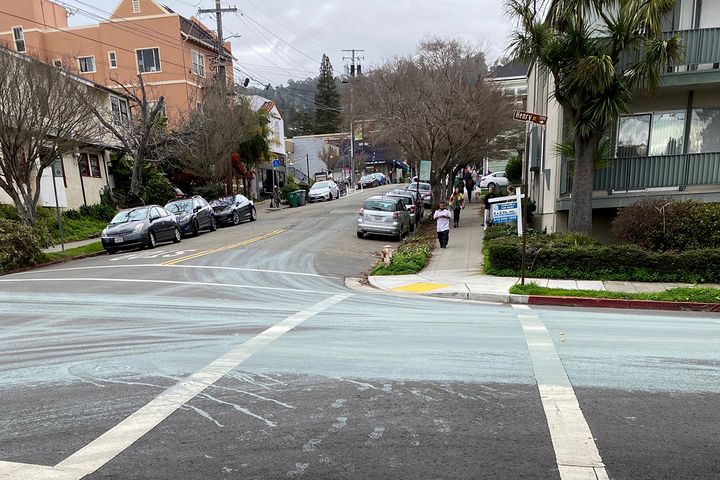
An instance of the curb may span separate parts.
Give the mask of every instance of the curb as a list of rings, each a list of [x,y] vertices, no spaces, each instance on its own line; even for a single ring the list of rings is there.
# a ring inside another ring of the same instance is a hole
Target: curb
[[[30,266],[5,272],[0,272],[0,276],[20,273],[46,267],[64,263],[71,261],[95,257],[103,255],[107,255],[107,251],[103,250],[102,251],[76,256],[63,258]]]
[[[628,309],[651,310],[680,311],[694,311],[716,313],[720,313],[720,304],[685,302],[674,302],[664,301],[642,300],[609,299],[595,298],[569,297],[540,296],[528,296],[526,304],[537,305],[564,306],[605,308]]]

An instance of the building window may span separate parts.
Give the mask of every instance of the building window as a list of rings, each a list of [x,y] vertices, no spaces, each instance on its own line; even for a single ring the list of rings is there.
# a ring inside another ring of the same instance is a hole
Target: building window
[[[62,60],[58,58],[52,60],[53,67],[54,66],[58,68],[62,68]]]
[[[192,72],[198,76],[205,77],[205,57],[199,51],[192,50]]]
[[[684,153],[684,144],[686,113],[683,111],[675,112],[654,112],[653,115],[651,129],[651,139],[649,155],[653,156],[660,155],[675,155]]]
[[[78,59],[79,65],[79,69],[81,73],[93,73],[96,71],[95,60],[95,56],[89,56],[85,57],[79,57]]]
[[[132,5],[133,13],[138,14],[136,13],[140,13],[140,0],[132,0]]]
[[[13,35],[16,51],[21,52],[25,52],[26,48],[23,29],[22,27],[13,27],[12,29]]]
[[[113,69],[117,68],[117,61],[116,52],[114,51],[109,51],[108,54],[109,62],[109,66],[112,70]]]
[[[126,99],[114,96],[110,97],[112,111],[112,115],[114,123],[122,125],[129,125],[130,121],[128,103]]]
[[[630,157],[647,156],[648,150],[650,132],[651,114],[644,114],[643,115],[621,116],[618,122],[617,150],[615,156],[623,158]]]
[[[720,108],[702,108],[693,110],[691,122],[689,148],[689,153],[697,153],[720,152]]]
[[[78,161],[79,169],[81,175],[87,177],[101,178],[101,174],[99,156],[94,154],[81,153]]]
[[[136,50],[138,67],[138,73],[155,72],[160,72],[161,70],[159,51],[159,48],[150,48],[148,49],[144,49]]]

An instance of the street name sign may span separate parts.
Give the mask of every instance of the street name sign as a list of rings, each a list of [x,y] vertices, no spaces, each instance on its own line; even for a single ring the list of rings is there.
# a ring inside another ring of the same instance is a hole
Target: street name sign
[[[543,115],[517,110],[515,110],[513,114],[513,119],[523,121],[529,122],[542,125],[546,125],[548,117]]]

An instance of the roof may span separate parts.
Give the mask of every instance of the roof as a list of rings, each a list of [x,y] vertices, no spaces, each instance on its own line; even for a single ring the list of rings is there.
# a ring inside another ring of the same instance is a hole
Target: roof
[[[529,67],[529,63],[521,62],[510,62],[510,63],[496,67],[493,72],[492,76],[496,79],[504,78],[523,77],[527,76]]]
[[[214,50],[216,49],[217,40],[216,36],[210,33],[205,26],[193,19],[189,19],[179,15],[180,20],[181,32],[194,39],[205,44]],[[227,53],[231,53],[226,47],[225,49]]]

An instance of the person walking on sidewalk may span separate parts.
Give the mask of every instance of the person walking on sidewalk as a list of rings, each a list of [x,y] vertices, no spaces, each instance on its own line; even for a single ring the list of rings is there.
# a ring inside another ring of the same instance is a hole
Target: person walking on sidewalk
[[[491,205],[490,200],[495,196],[494,191],[494,187],[490,186],[488,192],[484,198],[484,219],[483,228],[486,229],[490,225],[492,221],[491,210]]]
[[[433,217],[436,221],[436,227],[438,239],[440,244],[440,248],[446,248],[449,240],[449,227],[451,215],[450,211],[447,208],[447,204],[441,201],[439,210],[436,210]]]
[[[449,200],[451,206],[453,210],[454,220],[454,227],[458,227],[460,218],[460,210],[464,208],[465,204],[464,196],[462,192],[463,187],[461,183],[460,187],[456,188],[455,189]]]

